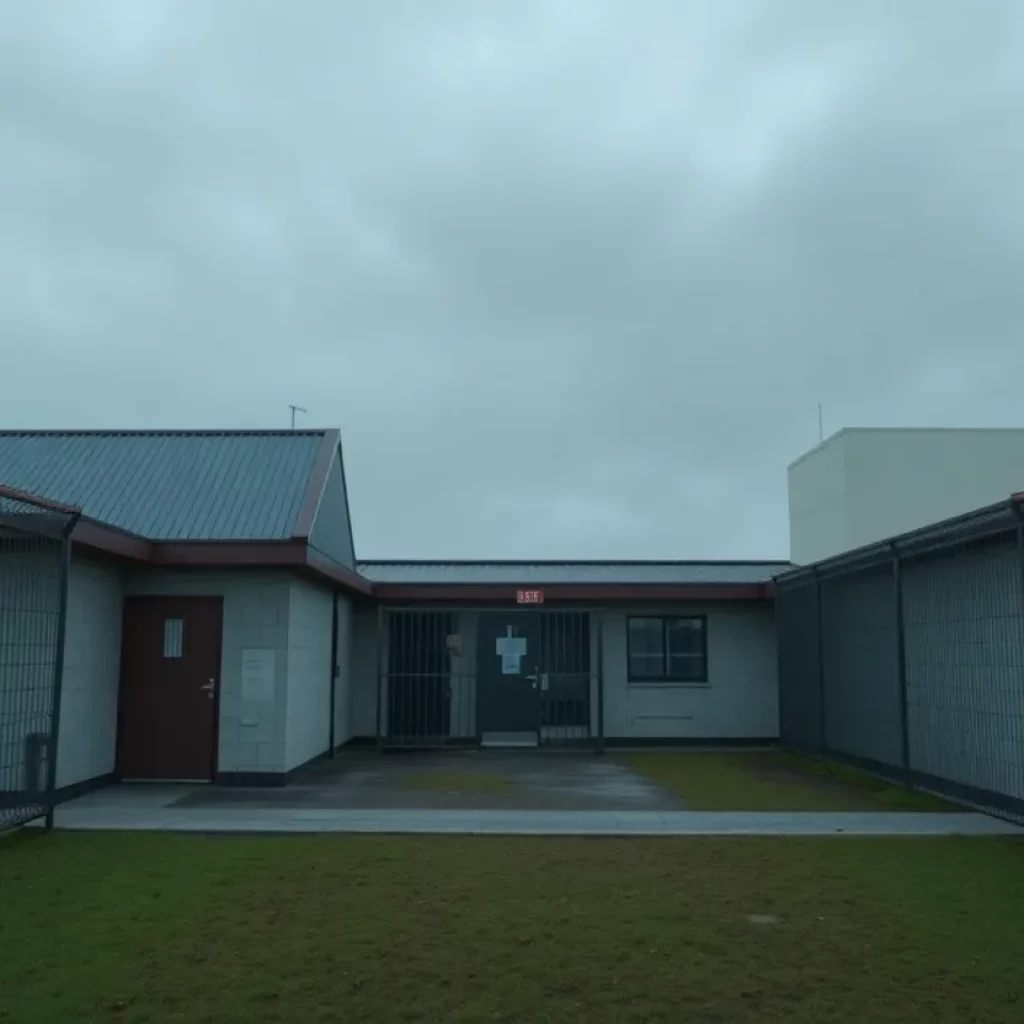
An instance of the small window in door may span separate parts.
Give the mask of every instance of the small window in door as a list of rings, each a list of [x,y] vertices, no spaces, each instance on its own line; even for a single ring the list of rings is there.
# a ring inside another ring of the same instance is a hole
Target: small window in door
[[[166,619],[164,625],[163,658],[181,658],[183,650],[183,632],[184,622],[180,619]]]

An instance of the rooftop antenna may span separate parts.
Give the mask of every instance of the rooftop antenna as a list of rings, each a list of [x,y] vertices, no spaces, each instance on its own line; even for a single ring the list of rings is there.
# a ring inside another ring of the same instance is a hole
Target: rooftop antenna
[[[818,402],[818,419],[819,443],[823,442],[824,438],[823,427],[823,410],[822,403]],[[294,413],[293,415],[293,422],[294,420]]]
[[[289,407],[291,415],[291,430],[295,429],[296,412],[305,414],[308,413],[307,409],[290,403]]]

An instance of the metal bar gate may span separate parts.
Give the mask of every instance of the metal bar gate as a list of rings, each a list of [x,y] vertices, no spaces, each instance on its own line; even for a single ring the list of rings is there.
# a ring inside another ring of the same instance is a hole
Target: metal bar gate
[[[448,609],[436,608],[380,608],[378,621],[377,742],[383,748],[429,749],[465,745],[604,747],[603,706],[601,687],[600,617],[587,610]]]

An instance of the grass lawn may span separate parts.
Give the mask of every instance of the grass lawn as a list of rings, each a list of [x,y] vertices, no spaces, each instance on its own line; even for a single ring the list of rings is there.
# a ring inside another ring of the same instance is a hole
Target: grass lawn
[[[57,832],[0,838],[0,1020],[14,1024],[265,1022],[391,1021],[454,1022],[827,1022],[1016,1022],[1024,1016],[1024,844],[989,838],[898,839],[824,838],[559,839],[442,837],[218,837]]]
[[[648,752],[624,755],[627,764],[684,799],[690,810],[779,811],[964,810],[930,795],[900,788],[854,768],[779,751],[747,752]]]

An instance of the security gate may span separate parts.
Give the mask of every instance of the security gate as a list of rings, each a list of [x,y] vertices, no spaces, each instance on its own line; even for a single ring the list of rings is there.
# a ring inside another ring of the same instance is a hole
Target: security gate
[[[604,746],[599,619],[586,610],[457,609],[402,608],[381,610],[379,622],[379,670],[377,693],[377,740],[382,747],[427,749],[455,745],[513,746]]]

